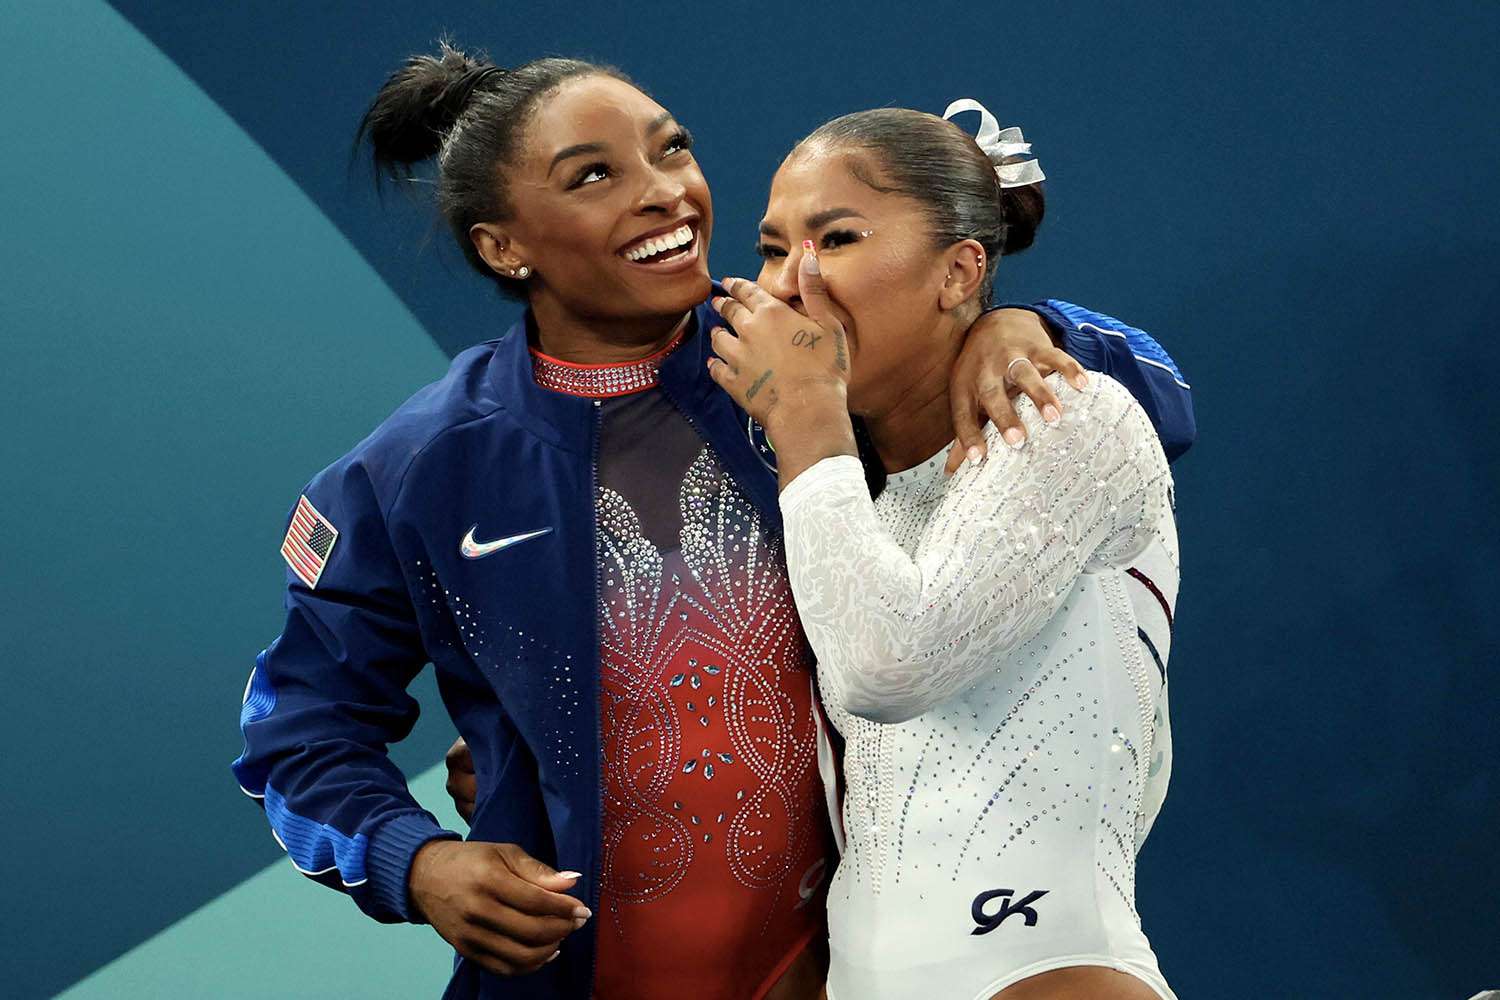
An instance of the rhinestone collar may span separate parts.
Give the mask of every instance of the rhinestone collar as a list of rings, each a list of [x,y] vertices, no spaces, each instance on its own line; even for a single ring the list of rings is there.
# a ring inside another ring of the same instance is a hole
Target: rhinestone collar
[[[659,385],[659,371],[662,360],[680,345],[687,331],[685,326],[671,341],[649,357],[629,362],[610,364],[582,364],[564,361],[547,355],[535,348],[529,348],[536,384],[543,388],[571,395],[592,398],[608,398],[626,395]]]

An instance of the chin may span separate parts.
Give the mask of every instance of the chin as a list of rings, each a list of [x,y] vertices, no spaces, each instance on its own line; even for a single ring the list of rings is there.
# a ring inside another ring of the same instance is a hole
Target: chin
[[[632,287],[633,296],[652,312],[662,314],[689,311],[708,299],[712,291],[712,280],[705,270],[698,272],[687,272],[668,282],[661,282],[650,288]]]

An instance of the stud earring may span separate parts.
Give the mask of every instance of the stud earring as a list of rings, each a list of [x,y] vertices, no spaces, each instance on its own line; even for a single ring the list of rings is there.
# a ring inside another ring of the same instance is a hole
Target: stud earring
[[[525,280],[524,279],[528,278],[531,272],[528,266],[523,265],[511,273],[514,277]]]

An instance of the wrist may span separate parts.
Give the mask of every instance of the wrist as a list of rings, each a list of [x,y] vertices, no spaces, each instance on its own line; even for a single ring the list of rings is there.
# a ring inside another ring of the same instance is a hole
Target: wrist
[[[458,846],[462,842],[442,839],[434,839],[420,846],[412,857],[407,884],[410,919],[416,923],[431,923],[423,905],[423,899],[432,872],[441,865],[448,851]]]
[[[1003,330],[1040,332],[1056,349],[1065,349],[1065,332],[1043,308],[1027,303],[1005,303],[993,307],[981,317],[981,321],[987,320]]]
[[[776,403],[765,414],[762,423],[767,435],[773,437],[777,431],[799,431],[833,425],[848,424],[847,384],[837,379],[808,379],[782,388]]]
[[[784,488],[805,470],[825,458],[842,455],[857,456],[858,451],[847,406],[847,393],[843,382],[832,388],[819,388],[796,394],[790,402],[784,397],[767,417],[765,428],[770,445],[775,450],[780,487]]]

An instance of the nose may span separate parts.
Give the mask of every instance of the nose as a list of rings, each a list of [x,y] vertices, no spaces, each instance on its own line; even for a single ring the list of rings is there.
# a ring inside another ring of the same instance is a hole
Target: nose
[[[654,213],[674,215],[686,195],[685,186],[675,174],[652,164],[646,171],[646,177],[635,205],[635,212],[645,214]]]
[[[776,298],[805,314],[800,296],[798,277],[802,253],[801,246],[797,245],[788,251],[787,256],[780,259],[779,264],[767,277],[771,279],[769,284],[762,282],[763,286]]]

